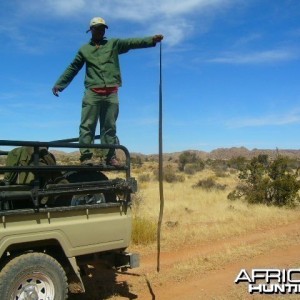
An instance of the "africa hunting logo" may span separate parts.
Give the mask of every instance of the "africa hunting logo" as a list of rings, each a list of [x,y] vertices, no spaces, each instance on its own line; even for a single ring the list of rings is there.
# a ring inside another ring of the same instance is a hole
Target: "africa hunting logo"
[[[260,294],[300,294],[300,269],[287,269],[289,270],[281,269],[253,269],[248,273],[246,269],[242,269],[237,276],[234,282],[237,284],[242,283],[248,283],[248,293],[253,294],[257,293]]]

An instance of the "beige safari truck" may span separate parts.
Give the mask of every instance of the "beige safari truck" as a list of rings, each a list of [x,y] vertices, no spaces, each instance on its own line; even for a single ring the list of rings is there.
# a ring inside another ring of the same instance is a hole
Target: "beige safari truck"
[[[96,261],[101,261],[114,268],[133,268],[139,266],[139,255],[132,253],[127,253],[126,249],[129,245],[131,237],[131,194],[137,190],[136,180],[130,176],[130,156],[128,150],[122,145],[90,145],[98,151],[106,147],[113,147],[124,153],[125,163],[117,168],[104,165],[82,165],[75,163],[64,164],[56,161],[52,151],[78,150],[82,145],[78,144],[77,138],[52,142],[13,141],[0,140],[0,151],[2,163],[0,169],[0,299],[11,300],[62,300],[68,297],[70,278],[75,278],[84,293],[84,288],[82,278],[83,274],[82,269],[85,264],[92,264]]]

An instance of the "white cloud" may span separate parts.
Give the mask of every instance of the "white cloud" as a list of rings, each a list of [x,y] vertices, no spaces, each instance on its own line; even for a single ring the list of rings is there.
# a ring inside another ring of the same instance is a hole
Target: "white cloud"
[[[222,0],[184,0],[186,1],[178,0],[167,0],[165,1],[161,1],[161,7],[163,12],[167,15],[180,15],[185,13],[189,13],[205,9],[211,7],[211,8],[215,8],[219,6],[223,6],[225,4],[229,2],[230,1]]]
[[[263,34],[259,33],[251,33],[251,34],[244,36],[240,38],[234,43],[233,47],[239,47],[244,46],[246,45],[255,43],[263,38]]]
[[[45,10],[53,12],[52,14],[66,17],[71,16],[77,13],[83,13],[87,14],[98,12],[101,16],[105,15],[111,18],[131,20],[134,21],[144,21],[152,19],[156,17],[159,18],[168,16],[172,17],[191,13],[208,8],[216,9],[215,8],[229,4],[235,0],[165,0],[150,0],[146,1],[142,0],[112,0],[108,1],[80,0],[42,0],[44,1],[27,0],[23,7],[26,11],[36,12]]]
[[[81,11],[82,12],[88,9],[88,4],[89,0],[71,0],[67,1],[63,0],[43,0],[37,1],[33,0],[29,0],[25,2],[21,2],[15,7],[20,9],[19,14],[25,14],[30,15],[34,14],[42,16],[44,12],[51,13],[50,17],[51,16],[71,16]],[[44,15],[46,19],[50,15]]]
[[[18,93],[14,92],[1,92],[0,95],[0,100],[7,101],[8,101],[17,97],[18,97]]]
[[[226,53],[222,56],[217,57],[207,60],[207,62],[217,63],[230,64],[252,64],[271,63],[275,62],[288,61],[297,58],[298,54],[292,49],[272,49],[274,50],[269,50],[247,53],[238,53],[230,52]]]
[[[300,113],[298,112],[293,112],[282,115],[275,115],[263,116],[255,118],[251,118],[233,119],[226,122],[226,126],[229,128],[233,128],[254,127],[275,126],[287,125],[292,124],[299,124],[300,122]]]
[[[63,16],[67,15],[71,15],[78,12],[86,9],[87,5],[87,1],[83,0],[73,0],[69,1],[55,0],[50,0],[52,1],[47,1],[47,4],[52,11],[56,12],[57,15],[61,15]]]
[[[182,18],[183,19],[177,19],[176,24],[172,24],[174,23],[170,20],[168,19],[162,20],[156,24],[152,24],[149,28],[149,34],[151,34],[162,33],[166,38],[166,42],[169,46],[173,46],[177,45],[180,41],[183,41],[185,37],[192,34],[193,30],[193,25]]]
[[[162,33],[169,38],[164,41],[172,46],[181,42],[187,36],[192,34],[196,23],[199,23],[199,19],[203,22],[201,15],[209,13],[213,15],[216,11],[218,12],[224,7],[229,6],[238,0],[162,0],[111,0],[107,1],[83,0],[43,0],[39,1],[33,0],[28,0],[19,6],[19,14],[27,15],[35,15],[35,17],[39,17],[46,13],[45,18],[52,18],[79,19],[84,18],[88,21],[91,17],[98,15],[110,22],[115,20],[119,21],[124,20],[131,23],[136,23],[140,26],[144,27],[144,32],[151,33]]]

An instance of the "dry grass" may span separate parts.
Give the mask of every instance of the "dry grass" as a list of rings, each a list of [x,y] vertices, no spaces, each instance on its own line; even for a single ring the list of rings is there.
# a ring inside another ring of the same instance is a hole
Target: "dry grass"
[[[186,251],[185,258],[174,262],[164,273],[159,276],[155,273],[147,273],[147,278],[154,286],[172,282],[184,282],[191,278],[200,277],[216,270],[223,270],[228,266],[240,261],[248,261],[260,255],[268,253],[275,249],[286,249],[289,245],[298,244],[300,237],[298,236],[294,239],[290,239],[283,233],[268,233],[268,238],[259,238],[253,242],[239,242],[254,233],[261,234],[272,228],[278,228],[298,220],[300,215],[300,209],[289,209],[256,205],[249,205],[241,201],[233,202],[227,199],[227,195],[235,186],[237,182],[237,174],[233,173],[220,177],[210,170],[205,170],[194,175],[185,175],[185,182],[164,183],[164,192],[165,206],[162,233],[162,251],[170,253]],[[154,179],[153,172],[145,167],[134,175],[149,174],[150,180],[139,184],[139,191],[135,197],[138,203],[134,205],[133,210],[135,215],[154,224],[157,223],[159,208],[159,193],[158,182]],[[211,177],[219,184],[227,186],[224,190],[213,189],[209,191],[193,187],[198,181]],[[250,299],[244,287],[237,285],[227,295],[209,299]],[[156,244],[154,240],[146,244],[133,244],[130,248],[142,254],[152,254],[156,252]],[[287,295],[287,299],[297,299],[297,297]]]
[[[241,201],[233,202],[227,199],[227,195],[234,187],[236,183],[236,175],[228,174],[227,176],[217,177],[211,170],[206,170],[191,176],[185,175],[185,182],[168,183],[164,182],[164,193],[165,205],[162,238],[163,247],[166,249],[179,249],[182,245],[195,244],[202,242],[211,242],[235,236],[244,235],[255,230],[263,230],[273,226],[279,226],[291,222],[299,217],[299,210],[295,210],[259,205],[249,205]],[[138,207],[134,207],[135,214],[140,218],[149,220],[152,224],[157,222],[159,207],[159,192],[158,183],[153,177],[152,171],[145,167],[138,169],[138,174],[134,175],[147,174],[153,179],[139,184],[139,192],[135,197],[139,199]],[[219,184],[226,185],[225,190],[213,190],[209,191],[193,187],[198,181],[211,177]]]

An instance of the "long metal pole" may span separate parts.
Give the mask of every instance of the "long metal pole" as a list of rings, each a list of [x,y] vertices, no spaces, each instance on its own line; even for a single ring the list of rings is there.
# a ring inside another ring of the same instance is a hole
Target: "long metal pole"
[[[161,229],[163,216],[164,204],[163,183],[163,141],[162,134],[163,130],[162,129],[162,105],[162,71],[162,42],[160,42],[160,59],[159,90],[159,185],[160,203],[160,207],[158,223],[157,234],[157,272],[161,271],[160,270],[160,251],[161,247],[160,243],[161,237]]]

